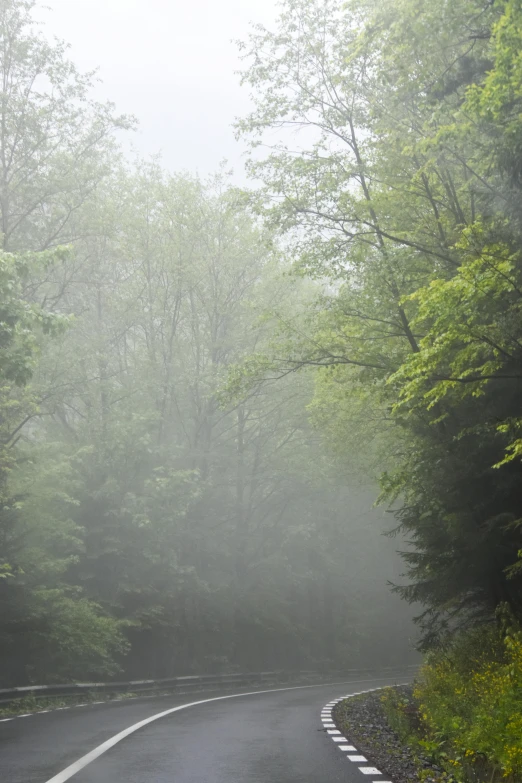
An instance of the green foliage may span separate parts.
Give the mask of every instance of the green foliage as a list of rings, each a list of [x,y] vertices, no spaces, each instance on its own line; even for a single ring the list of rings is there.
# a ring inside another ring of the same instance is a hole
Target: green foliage
[[[39,350],[39,335],[56,334],[66,326],[67,319],[57,314],[47,312],[37,304],[26,301],[23,297],[23,287],[31,272],[48,268],[51,264],[63,261],[67,255],[67,249],[59,248],[52,252],[18,255],[2,252],[0,258],[0,361],[3,382],[12,382],[17,386],[24,386],[31,378],[35,368]]]
[[[381,520],[366,525],[370,498],[331,463],[310,425],[307,408],[313,397],[313,375],[289,376],[302,357],[297,349],[283,383],[250,384],[272,366],[273,332],[286,339],[279,322],[296,323],[310,309],[326,346],[337,326],[316,304],[320,285],[288,276],[289,261],[274,240],[273,227],[256,212],[257,197],[236,190],[223,170],[208,180],[163,172],[160,160],[125,162],[113,134],[133,123],[90,99],[93,75],[80,73],[66,57],[66,46],[38,34],[31,20],[32,0],[14,0],[0,7],[0,66],[5,84],[0,115],[0,218],[4,251],[0,265],[0,476],[0,667],[5,684],[112,676],[122,668],[126,677],[161,677],[211,669],[263,669],[369,660],[384,664],[375,637],[394,635],[385,652],[401,660],[409,615],[405,608],[392,618],[397,599],[384,591],[387,575],[394,575],[394,560],[384,564],[391,546],[380,540]],[[365,294],[357,301],[345,290],[352,307],[365,307]],[[233,400],[222,393],[232,375]],[[320,262],[312,253],[305,270]],[[242,365],[250,355],[248,377]]]
[[[17,0],[1,4],[0,19],[2,107],[0,228],[3,248],[0,258],[0,545],[1,549],[0,652],[4,681],[24,683],[32,679],[75,678],[91,674],[108,675],[116,671],[115,658],[126,649],[119,622],[106,615],[67,581],[68,571],[82,549],[81,531],[70,515],[75,503],[75,477],[59,446],[50,440],[43,446],[37,424],[51,395],[38,384],[41,357],[50,341],[63,342],[72,320],[63,300],[75,258],[68,244],[73,235],[72,224],[78,210],[105,172],[109,153],[115,151],[110,137],[115,126],[129,125],[126,120],[113,118],[110,107],[101,107],[86,99],[91,77],[82,77],[65,57],[65,47],[62,43],[49,44],[35,29],[31,15],[33,1]],[[55,378],[55,385],[61,386],[64,380]]]
[[[17,252],[40,251],[73,241],[78,233],[78,211],[91,202],[97,186],[108,173],[118,154],[113,140],[114,130],[132,127],[132,119],[115,115],[112,104],[99,104],[92,100],[89,93],[94,83],[94,73],[82,74],[67,57],[67,45],[60,41],[49,42],[31,17],[36,0],[6,0],[0,7],[0,72],[2,76],[0,163],[2,194],[0,201],[0,227],[3,249]],[[47,274],[31,280],[31,294],[39,296],[44,284],[54,283],[53,297],[61,298],[68,278],[59,268],[55,276]]]
[[[381,702],[388,722],[391,727],[397,734],[403,743],[409,745],[414,743],[416,739],[412,729],[412,714],[416,714],[416,710],[411,700],[402,694],[398,693],[396,689],[392,687],[388,687],[383,689],[381,697]]]
[[[104,614],[96,604],[84,598],[69,597],[60,593],[45,592],[41,597],[46,619],[45,631],[40,634],[36,632],[32,638],[34,645],[43,653],[37,667],[33,666],[31,674],[36,681],[64,678],[80,681],[85,679],[86,672],[97,675],[101,678],[113,676],[121,667],[114,661],[128,651],[129,645],[123,634],[126,623],[117,620]],[[37,601],[41,596],[35,595]]]
[[[415,698],[418,702],[426,737],[425,745],[438,748],[438,757],[457,780],[467,779],[471,776],[482,778],[487,774],[493,780],[495,776],[518,778],[522,772],[521,713],[522,639],[519,630],[510,630],[503,639],[496,630],[486,628],[462,635],[447,649],[431,655],[423,669],[415,690]]]
[[[492,55],[494,66],[487,74],[482,83],[471,85],[466,96],[466,101],[474,119],[481,121],[487,134],[495,142],[490,149],[491,158],[500,165],[501,169],[515,186],[519,187],[521,183],[520,153],[522,148],[522,126],[521,119],[522,97],[522,62],[520,54],[520,42],[522,38],[522,11],[517,0],[502,0],[495,5],[499,12],[499,16],[492,28]]]
[[[326,441],[342,464],[382,473],[382,500],[394,508],[399,530],[407,537],[405,582],[396,588],[406,600],[421,606],[422,647],[434,646],[458,629],[494,615],[496,605],[506,601],[517,616],[522,616],[522,586],[519,559],[522,510],[519,488],[520,455],[521,235],[519,166],[521,17],[519,2],[428,2],[424,0],[310,2],[287,0],[275,31],[258,28],[243,49],[247,63],[242,79],[254,90],[254,110],[238,124],[238,131],[256,148],[269,130],[287,130],[295,135],[275,146],[267,157],[253,156],[250,169],[263,183],[260,210],[284,235],[297,272],[326,281],[329,295],[318,297],[309,312],[288,324],[280,318],[282,339],[257,365],[258,372],[284,374],[305,366],[316,367],[316,392],[310,410]]]

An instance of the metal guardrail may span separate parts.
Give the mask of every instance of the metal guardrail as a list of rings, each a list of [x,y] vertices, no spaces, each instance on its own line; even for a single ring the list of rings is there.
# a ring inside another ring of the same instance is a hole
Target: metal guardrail
[[[165,691],[180,693],[205,689],[210,690],[273,683],[307,682],[312,679],[326,682],[346,677],[365,675],[376,675],[411,674],[418,669],[418,664],[399,667],[394,667],[338,670],[329,672],[307,671],[294,672],[282,671],[232,674],[194,675],[155,680],[140,680],[106,683],[76,683],[49,685],[33,685],[8,689],[0,689],[0,704],[7,704],[27,697],[51,699],[61,697],[71,697],[92,694],[114,695],[124,693],[144,694]]]

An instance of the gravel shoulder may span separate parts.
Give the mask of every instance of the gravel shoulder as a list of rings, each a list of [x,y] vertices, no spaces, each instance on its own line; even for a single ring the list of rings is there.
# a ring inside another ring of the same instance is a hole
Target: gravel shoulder
[[[440,779],[441,769],[429,763],[428,759],[419,755],[418,751],[405,744],[389,724],[381,702],[382,690],[358,695],[345,700],[337,704],[333,712],[334,721],[345,737],[352,743],[367,757],[369,761],[382,771],[383,775],[394,783],[410,783],[421,780],[425,783],[433,783]],[[398,686],[397,691],[411,699],[412,686]]]

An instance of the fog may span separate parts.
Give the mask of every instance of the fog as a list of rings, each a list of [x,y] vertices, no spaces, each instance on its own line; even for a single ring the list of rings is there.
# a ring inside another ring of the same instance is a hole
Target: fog
[[[139,121],[139,129],[132,139],[133,146],[142,155],[162,154],[164,165],[172,171],[187,170],[206,175],[216,170],[221,161],[227,159],[236,172],[239,181],[244,181],[244,144],[235,140],[231,124],[250,108],[248,91],[240,87],[237,72],[241,66],[236,41],[246,39],[253,23],[271,24],[277,16],[276,2],[272,0],[228,0],[224,3],[201,0],[190,4],[179,0],[155,0],[145,3],[140,0],[51,0],[37,13],[48,32],[70,43],[74,61],[81,70],[99,69],[100,82],[92,93],[98,98],[114,101],[121,112],[135,115]]]
[[[296,247],[306,235],[301,225],[288,238],[260,207],[256,192],[237,189],[248,184],[243,165],[249,143],[235,140],[231,123],[256,108],[248,87],[239,87],[237,49],[230,39],[247,37],[250,21],[274,24],[276,6],[262,2],[185,2],[109,0],[51,0],[51,10],[20,0],[3,6],[0,34],[6,42],[1,214],[3,231],[5,323],[17,325],[2,336],[2,559],[0,567],[0,670],[3,685],[91,678],[160,678],[194,673],[277,670],[333,670],[404,665],[416,660],[413,609],[390,590],[392,584],[404,585],[403,540],[382,535],[396,524],[385,504],[375,508],[379,478],[391,453],[386,406],[379,413],[353,390],[336,399],[342,379],[317,367],[331,363],[331,349],[317,359],[316,346],[332,326],[320,320],[325,293],[342,296],[344,288],[323,274],[295,274]],[[101,81],[81,76],[97,67]],[[136,132],[121,112],[140,120]],[[55,38],[70,42],[71,49],[62,52]],[[359,409],[343,415],[351,399]],[[33,18],[45,25],[35,32]]]

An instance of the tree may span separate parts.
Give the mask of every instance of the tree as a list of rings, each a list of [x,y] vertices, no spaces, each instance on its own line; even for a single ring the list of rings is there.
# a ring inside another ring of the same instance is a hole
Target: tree
[[[243,78],[254,90],[255,110],[237,126],[257,147],[267,129],[295,129],[292,145],[279,144],[266,158],[253,157],[250,170],[265,183],[263,211],[286,235],[299,271],[327,280],[331,290],[298,325],[292,324],[276,351],[252,363],[250,375],[261,377],[268,367],[283,375],[306,365],[319,366],[315,416],[337,444],[366,428],[367,439],[388,448],[382,463],[384,499],[399,501],[398,522],[416,547],[405,554],[411,583],[399,590],[406,599],[426,605],[421,621],[426,645],[435,642],[448,628],[493,616],[496,605],[506,601],[517,614],[522,610],[518,570],[520,501],[518,492],[519,304],[519,221],[515,214],[517,133],[519,14],[512,3],[454,3],[449,6],[423,2],[306,2],[287,1],[275,33],[258,27],[244,51],[249,63]],[[353,439],[344,443],[343,456],[355,445]],[[371,412],[364,423],[365,406]]]
[[[380,540],[380,514],[373,529],[361,521],[368,518],[368,497],[332,464],[310,424],[307,407],[313,396],[312,371],[274,385],[269,381],[226,402],[223,391],[228,375],[250,355],[263,362],[282,314],[296,326],[309,307],[323,347],[314,356],[322,363],[337,324],[316,303],[320,285],[290,276],[286,248],[275,241],[273,227],[251,207],[256,198],[233,187],[223,170],[208,180],[164,172],[160,159],[125,161],[112,133],[133,123],[90,100],[91,75],[81,75],[67,59],[63,44],[49,44],[33,30],[30,1],[3,3],[0,29],[4,82],[0,200],[7,249],[36,258],[32,269],[6,286],[6,311],[20,327],[12,344],[7,321],[5,409],[14,423],[6,432],[16,441],[6,473],[3,529],[6,564],[0,606],[4,618],[5,683],[96,676],[160,677],[199,671],[293,667],[382,660],[371,642],[383,632],[393,637],[398,661],[404,648],[403,628],[390,619],[396,598],[377,589],[396,568],[388,543]],[[375,278],[384,293],[389,256],[377,245]],[[397,297],[387,306],[405,336]],[[54,332],[52,341],[41,337],[38,323]],[[289,368],[304,363],[300,348]],[[58,313],[67,319],[68,329],[58,329]],[[373,612],[359,608],[371,597]]]
[[[113,140],[114,131],[132,126],[128,118],[115,116],[112,104],[97,104],[90,99],[89,93],[95,74],[80,74],[66,56],[67,46],[61,42],[49,43],[36,31],[32,16],[35,0],[5,0],[0,7],[0,64],[2,80],[2,101],[0,107],[0,216],[4,250],[45,250],[71,241],[76,236],[75,215],[92,195],[100,181],[108,172],[110,159],[116,152]]]
[[[40,415],[42,402],[28,385],[37,365],[37,358],[47,339],[63,332],[68,320],[59,315],[47,313],[37,305],[28,303],[21,297],[25,281],[39,264],[43,269],[64,251],[58,251],[20,256],[3,253],[0,259],[0,336],[1,352],[0,375],[0,494],[1,502],[0,525],[1,556],[0,577],[0,603],[2,666],[5,680],[23,683],[35,677],[39,679],[56,673],[66,677],[78,677],[88,671],[99,675],[114,672],[113,651],[123,651],[125,646],[118,624],[108,617],[103,617],[97,606],[69,588],[65,577],[68,567],[81,550],[80,530],[70,518],[70,510],[75,502],[71,489],[70,469],[49,446],[28,452],[21,441],[23,430]],[[37,452],[44,461],[36,468]],[[51,455],[50,467],[43,467]]]

